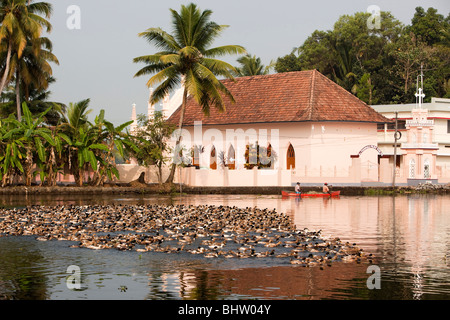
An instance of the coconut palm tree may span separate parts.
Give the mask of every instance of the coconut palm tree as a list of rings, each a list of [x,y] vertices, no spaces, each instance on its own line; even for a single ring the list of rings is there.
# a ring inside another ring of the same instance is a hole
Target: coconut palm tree
[[[29,99],[32,88],[41,91],[48,89],[49,85],[52,81],[52,69],[50,63],[51,62],[59,64],[58,60],[52,52],[52,43],[47,37],[43,37],[29,41],[20,58],[18,53],[13,54],[10,65],[11,69],[15,69],[15,84],[16,102],[17,110],[20,110],[21,99],[26,101]]]
[[[171,9],[173,33],[170,34],[160,28],[150,28],[138,35],[162,50],[152,55],[141,56],[134,59],[135,63],[146,63],[147,65],[136,73],[135,77],[152,74],[154,75],[146,82],[148,87],[158,84],[152,95],[152,103],[156,103],[165,97],[175,88],[181,84],[184,88],[181,110],[178,128],[181,130],[184,118],[187,99],[189,95],[201,106],[205,115],[209,114],[210,106],[215,106],[220,112],[224,110],[224,95],[234,102],[232,95],[223,84],[215,77],[218,76],[233,79],[233,73],[237,72],[233,66],[216,58],[227,54],[245,54],[246,50],[242,46],[234,45],[228,45],[211,48],[211,44],[223,31],[227,26],[218,24],[210,20],[212,13],[211,9],[202,11],[192,2],[186,6],[182,4],[180,12]],[[174,177],[175,169],[175,163],[173,163],[170,174],[166,182],[171,183]],[[174,155],[178,153],[181,138],[181,134],[177,139]]]
[[[0,105],[2,114],[17,113],[12,109],[21,110],[18,106],[22,101],[26,102],[30,110],[33,114],[38,114],[51,107],[51,111],[46,114],[46,122],[55,126],[59,119],[60,111],[65,108],[65,104],[48,101],[50,93],[47,89],[55,80],[52,76],[52,69],[49,62],[59,64],[58,60],[52,53],[52,44],[48,38],[43,37],[32,41],[30,39],[20,59],[16,51],[12,56],[10,62],[11,69],[15,70],[15,83],[14,92],[10,91],[11,85],[2,95],[4,103]]]
[[[261,58],[254,56],[256,55],[250,56],[252,55],[248,54],[237,59],[237,61],[240,65],[241,66],[235,68],[238,72],[238,76],[245,76],[264,75],[268,74],[270,72],[270,68],[273,66],[273,62],[268,66],[264,66],[261,62]]]
[[[14,53],[17,55],[20,60],[29,40],[34,40],[40,38],[44,27],[48,33],[51,31],[51,24],[47,19],[50,17],[52,10],[51,4],[43,2],[33,3],[29,0],[0,0],[0,47],[3,52],[7,52],[2,70],[3,74],[0,81],[0,94],[16,73],[16,69],[11,68],[11,59]],[[20,104],[17,104],[17,115],[20,122],[21,116]]]

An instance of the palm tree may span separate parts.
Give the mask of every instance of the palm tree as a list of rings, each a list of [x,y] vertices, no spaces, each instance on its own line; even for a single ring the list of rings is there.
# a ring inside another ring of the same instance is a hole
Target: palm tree
[[[215,58],[228,54],[242,54],[246,53],[242,46],[234,45],[227,45],[213,48],[209,47],[227,26],[218,24],[210,20],[212,13],[211,9],[202,11],[193,3],[186,6],[182,4],[180,12],[170,9],[172,17],[173,34],[170,34],[159,28],[150,28],[138,35],[163,51],[151,55],[141,56],[134,59],[135,64],[142,62],[148,64],[136,73],[135,77],[151,74],[155,74],[147,82],[148,88],[159,82],[159,86],[154,90],[152,97],[152,103],[156,103],[165,97],[176,87],[182,83],[184,90],[178,129],[182,129],[187,99],[190,95],[202,108],[204,113],[208,115],[211,104],[220,111],[224,110],[223,94],[234,102],[232,95],[223,84],[215,76],[220,76],[232,79],[236,70],[232,65]],[[166,182],[171,183],[174,177],[175,169],[175,163],[173,162],[170,174]],[[177,138],[174,155],[179,151],[181,135]]]
[[[15,70],[15,80],[16,102],[17,110],[20,110],[21,99],[28,100],[30,96],[30,91],[34,88],[39,91],[47,90],[52,80],[52,69],[49,62],[59,64],[59,62],[55,55],[51,52],[52,48],[52,43],[47,37],[42,37],[34,40],[29,40],[27,45],[20,58],[16,52],[12,57],[10,67]]]
[[[3,93],[2,96],[4,102],[1,106],[1,113],[5,114],[16,113],[13,109],[20,110],[19,106],[22,101],[26,102],[30,110],[33,114],[38,114],[51,107],[51,111],[46,114],[46,122],[55,126],[59,119],[60,111],[65,108],[65,104],[48,101],[50,93],[47,89],[55,80],[52,76],[52,69],[49,62],[59,63],[57,59],[52,53],[52,44],[48,38],[42,37],[33,41],[29,41],[20,58],[17,53],[14,53],[10,62],[10,69],[15,70],[15,84],[14,93],[8,86],[8,90]]]
[[[255,56],[255,55],[252,56],[248,54],[246,55],[241,57],[236,61],[241,65],[235,69],[238,71],[238,76],[245,76],[264,75],[268,74],[273,64],[273,62],[268,66],[264,66],[261,62],[260,58]]]
[[[43,28],[46,28],[47,33],[51,31],[51,25],[47,19],[50,17],[52,10],[51,4],[43,2],[33,3],[29,0],[0,0],[0,46],[3,52],[7,52],[4,63],[2,67],[3,73],[0,83],[0,94],[15,74],[17,76],[16,69],[10,67],[11,59],[13,54],[17,54],[17,58],[21,59],[28,42],[40,38]],[[20,104],[17,104],[17,112],[18,120],[21,121],[21,115]],[[44,19],[41,15],[45,15]]]

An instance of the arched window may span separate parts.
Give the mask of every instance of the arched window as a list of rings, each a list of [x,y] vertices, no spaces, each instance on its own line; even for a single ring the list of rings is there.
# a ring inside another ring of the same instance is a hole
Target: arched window
[[[287,169],[295,169],[295,152],[293,147],[292,144],[290,144],[287,151]]]
[[[210,168],[214,170],[218,169],[217,168],[217,155],[215,147],[213,146],[211,150],[210,157]]]
[[[199,165],[200,148],[196,145],[195,144],[192,150],[192,165],[198,167]]]
[[[428,159],[427,158],[424,162],[424,178],[427,179],[431,178],[430,169],[430,164]]]
[[[415,161],[414,159],[410,159],[409,164],[409,177],[410,179],[414,179],[415,177]]]
[[[273,168],[274,162],[273,164],[274,155],[271,153],[273,152],[271,144],[269,143],[266,151],[266,156],[270,159],[267,165],[268,168]]]
[[[235,160],[236,162],[235,155],[235,150],[233,146],[231,144],[228,150],[228,168],[232,170],[236,169],[235,168]]]

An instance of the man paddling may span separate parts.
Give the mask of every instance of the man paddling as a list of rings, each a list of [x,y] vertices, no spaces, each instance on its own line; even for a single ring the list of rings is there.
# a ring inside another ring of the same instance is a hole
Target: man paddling
[[[331,197],[331,192],[329,188],[327,183],[324,183],[323,189],[323,193],[328,193]]]
[[[296,194],[302,195],[301,194],[300,184],[298,181],[296,187],[295,185],[295,190]]]

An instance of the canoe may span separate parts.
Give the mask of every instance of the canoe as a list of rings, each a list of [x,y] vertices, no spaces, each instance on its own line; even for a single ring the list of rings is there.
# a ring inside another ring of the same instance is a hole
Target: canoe
[[[330,194],[326,193],[312,193],[314,194],[306,193],[302,193],[301,195],[302,199],[304,197],[330,197]],[[296,193],[289,191],[282,191],[282,196],[286,196],[284,197],[291,196],[297,197],[300,195]],[[334,191],[331,193],[331,197],[336,197],[340,195],[340,191]]]

